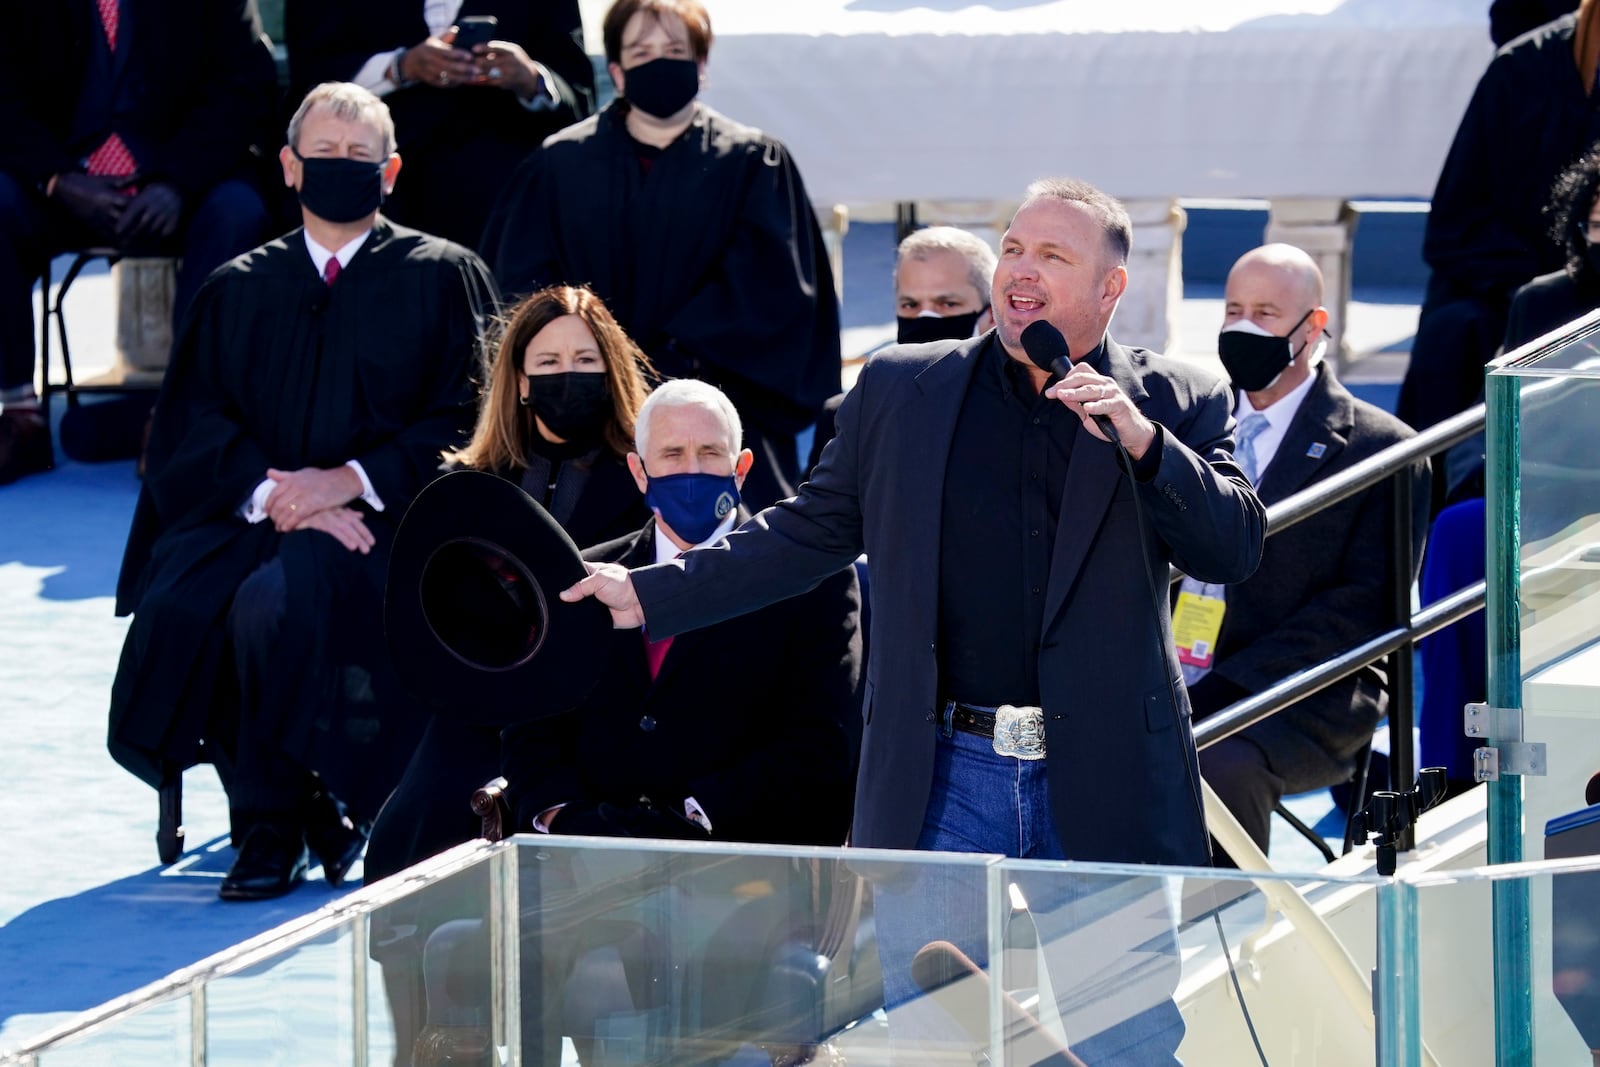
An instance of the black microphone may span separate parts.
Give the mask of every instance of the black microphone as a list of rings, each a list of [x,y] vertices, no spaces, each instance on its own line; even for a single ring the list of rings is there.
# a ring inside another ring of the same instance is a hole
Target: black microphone
[[[1068,343],[1060,331],[1049,320],[1039,319],[1029,325],[1021,332],[1020,341],[1029,359],[1042,370],[1053,373],[1064,378],[1071,369],[1072,362]],[[1103,435],[1114,445],[1120,445],[1119,436],[1110,418],[1103,414],[1093,414],[1092,418]]]
[[[946,1011],[979,1047],[987,1046],[989,1039],[988,1013],[991,981],[986,973],[955,945],[947,940],[935,940],[917,951],[911,965],[911,976],[916,985]],[[1085,1067],[1083,1061],[1073,1053],[1007,992],[1002,992],[1003,1031],[1006,1036],[1007,1061],[1055,1067]]]

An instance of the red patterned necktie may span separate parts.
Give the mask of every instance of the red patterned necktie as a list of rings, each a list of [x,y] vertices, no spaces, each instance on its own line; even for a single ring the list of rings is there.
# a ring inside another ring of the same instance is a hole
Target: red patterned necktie
[[[337,279],[341,270],[341,266],[337,256],[331,256],[327,261],[323,270],[323,277],[326,284],[332,286]]]
[[[114,132],[88,156],[86,169],[88,174],[93,176],[128,177],[137,171],[137,163],[133,155],[118,135]],[[98,10],[110,49],[114,53],[116,49],[119,18],[119,0],[98,0]]]

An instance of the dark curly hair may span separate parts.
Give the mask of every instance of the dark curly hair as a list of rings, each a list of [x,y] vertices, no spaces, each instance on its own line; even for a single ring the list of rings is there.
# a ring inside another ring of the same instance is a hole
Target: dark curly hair
[[[1596,143],[1577,161],[1560,174],[1553,185],[1550,200],[1545,210],[1551,225],[1550,234],[1565,254],[1565,268],[1570,277],[1577,278],[1587,269],[1586,251],[1588,242],[1581,224],[1586,222],[1600,192],[1600,143]]]

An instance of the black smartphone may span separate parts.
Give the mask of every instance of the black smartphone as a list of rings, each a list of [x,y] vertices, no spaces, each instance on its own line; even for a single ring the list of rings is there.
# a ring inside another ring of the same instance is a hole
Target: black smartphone
[[[477,44],[487,44],[498,36],[498,19],[494,16],[471,16],[460,18],[456,24],[457,32],[453,47],[470,52]]]

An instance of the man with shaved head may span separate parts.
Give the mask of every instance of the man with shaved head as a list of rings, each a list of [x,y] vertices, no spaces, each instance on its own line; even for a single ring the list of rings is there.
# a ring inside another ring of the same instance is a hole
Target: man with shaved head
[[[1387,624],[1394,593],[1386,560],[1395,519],[1390,486],[1384,482],[1268,538],[1260,567],[1244,582],[1223,586],[1184,581],[1175,620],[1181,661],[1196,721],[1365,640]],[[1397,418],[1349,394],[1323,360],[1329,315],[1321,305],[1324,279],[1311,257],[1293,245],[1271,244],[1249,251],[1233,266],[1226,283],[1224,324],[1217,343],[1221,359],[1237,393],[1235,458],[1269,506],[1414,434]],[[1263,851],[1268,848],[1271,812],[1281,796],[1349,780],[1357,758],[1387,709],[1386,676],[1376,664],[1199,753],[1203,775]],[[1420,461],[1411,469],[1413,558],[1420,560],[1428,512],[1428,465]]]

